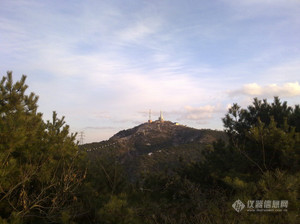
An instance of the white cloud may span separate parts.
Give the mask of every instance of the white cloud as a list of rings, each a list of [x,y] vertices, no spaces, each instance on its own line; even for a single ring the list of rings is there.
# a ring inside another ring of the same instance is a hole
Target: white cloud
[[[209,123],[210,120],[214,118],[214,114],[221,113],[222,113],[226,110],[223,111],[220,106],[221,105],[207,105],[196,107],[188,105],[179,110],[170,111],[166,112],[167,116],[176,116],[178,120],[182,120],[187,121],[187,120],[202,124]]]
[[[211,118],[213,113],[216,111],[216,107],[215,106],[207,105],[206,106],[198,107],[187,106],[185,107],[186,113],[185,118],[187,119],[194,120],[198,120]]]
[[[284,85],[271,84],[263,86],[261,86],[255,83],[245,84],[242,88],[232,91],[228,92],[230,96],[237,96],[242,95],[253,96],[271,97],[275,96],[284,97],[289,97],[300,96],[300,87],[299,82],[291,82],[287,83],[282,84]]]
[[[246,95],[261,95],[262,93],[262,86],[261,88],[258,84],[254,83],[252,83],[244,85],[243,90]]]

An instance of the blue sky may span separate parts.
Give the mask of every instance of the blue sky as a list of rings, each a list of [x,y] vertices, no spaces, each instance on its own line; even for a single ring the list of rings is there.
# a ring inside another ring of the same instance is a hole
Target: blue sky
[[[40,96],[39,109],[44,115],[45,120],[50,119],[53,110],[65,117],[73,132],[85,131],[85,142],[100,141],[108,138],[120,130],[130,128],[148,120],[148,110],[152,108],[154,120],[162,109],[166,119],[198,128],[222,129],[222,118],[231,104],[236,102],[243,106],[249,105],[254,97],[272,99],[276,94],[291,105],[300,103],[300,0],[294,0],[196,0],[128,0],[74,1],[42,0],[0,0],[0,71],[2,77],[9,70],[13,71],[15,81],[26,73],[29,90]]]

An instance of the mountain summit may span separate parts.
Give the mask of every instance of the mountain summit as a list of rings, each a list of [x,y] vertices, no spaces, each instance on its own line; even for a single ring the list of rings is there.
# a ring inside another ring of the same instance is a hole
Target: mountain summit
[[[220,131],[216,131],[205,129],[200,130],[198,129],[192,128],[169,121],[163,121],[157,121],[145,123],[130,129],[120,131],[108,140],[116,142],[125,147],[132,147],[137,149],[146,147],[157,146],[176,146],[184,144],[193,143],[200,143],[209,144],[221,138],[221,139],[225,140],[226,136],[224,132]]]
[[[206,149],[207,146],[220,139],[227,141],[226,132],[206,129],[200,130],[169,121],[165,121],[161,119],[156,121],[144,123],[130,129],[123,130],[114,135],[108,140],[97,143],[93,143],[82,145],[81,147],[88,151],[91,159],[95,159],[100,155],[113,153],[113,158],[115,158],[123,165],[130,180],[134,182],[142,173],[150,170],[155,167],[161,170],[163,166],[167,166],[170,169],[180,165],[180,161],[190,162],[193,161],[200,161],[202,158],[202,151]]]

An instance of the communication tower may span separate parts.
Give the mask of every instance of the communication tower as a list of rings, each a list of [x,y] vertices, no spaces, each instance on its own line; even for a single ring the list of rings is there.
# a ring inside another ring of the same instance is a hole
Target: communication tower
[[[162,123],[164,122],[163,114],[161,110],[160,113],[159,121]]]
[[[151,114],[151,108],[149,111],[149,118],[148,123],[152,123]]]

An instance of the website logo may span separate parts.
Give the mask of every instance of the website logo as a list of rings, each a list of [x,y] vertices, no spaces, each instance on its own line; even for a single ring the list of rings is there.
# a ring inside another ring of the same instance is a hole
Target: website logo
[[[238,212],[240,212],[246,207],[247,212],[287,212],[288,210],[288,200],[248,200],[246,204],[246,205],[240,200],[238,198],[232,205],[233,208]]]
[[[245,207],[244,203],[238,199],[238,200],[235,201],[232,205],[233,208],[238,212],[242,211]]]

